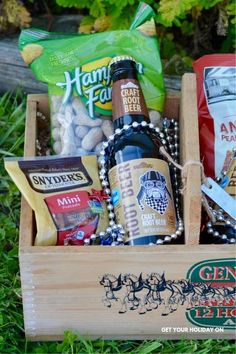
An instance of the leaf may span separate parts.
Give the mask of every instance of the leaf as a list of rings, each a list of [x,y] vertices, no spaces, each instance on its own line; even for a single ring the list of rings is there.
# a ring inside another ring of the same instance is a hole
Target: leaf
[[[97,32],[102,32],[107,30],[111,25],[111,17],[109,16],[104,16],[97,18],[94,23],[94,30]]]
[[[157,353],[156,349],[162,347],[163,347],[162,343],[161,343],[158,341],[154,341],[149,344],[148,342],[148,344],[144,349],[140,350],[140,354],[158,353],[159,351]]]
[[[198,2],[201,7],[202,5],[202,8],[206,9],[206,10],[211,8],[218,4],[219,3],[224,1],[220,0],[209,0],[207,1],[205,0],[201,0]]]
[[[14,130],[24,121],[25,117],[25,113],[22,114],[22,115],[18,117],[18,118],[14,123],[14,125],[13,123],[2,137],[1,135],[0,142],[0,146],[4,143]]]
[[[56,0],[56,3],[61,6],[64,7],[70,7],[68,8],[72,7],[83,8],[88,6],[88,1],[84,0]]]
[[[1,7],[0,26],[0,32],[1,30],[1,23],[2,25],[2,31],[7,30],[10,26],[23,28],[25,27],[29,27],[29,26],[31,22],[31,16],[29,12],[20,0],[3,0]]]
[[[193,6],[197,5],[198,1],[196,0],[174,0],[176,1],[170,0],[160,0],[159,7],[160,20],[165,24],[168,26],[170,26],[176,18],[188,12]]]
[[[105,16],[106,14],[105,6],[103,1],[101,0],[94,0],[92,3],[91,7],[90,5],[90,15],[96,18]]]
[[[0,154],[6,156],[12,156],[10,157],[15,156],[14,154],[4,150],[0,149]]]

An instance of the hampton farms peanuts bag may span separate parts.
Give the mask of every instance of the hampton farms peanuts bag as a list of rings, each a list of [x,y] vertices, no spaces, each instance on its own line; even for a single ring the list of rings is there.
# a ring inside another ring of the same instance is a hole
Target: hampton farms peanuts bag
[[[5,159],[5,167],[11,177],[35,213],[37,228],[37,233],[34,245],[84,245],[84,239],[95,233],[105,230],[108,226],[108,216],[99,178],[98,173],[96,156],[74,157],[60,157],[55,157],[25,158],[15,159],[13,158]]]
[[[164,87],[161,63],[156,35],[153,10],[147,5],[142,3],[139,7],[134,20],[129,30],[122,30],[91,34],[69,34],[51,33],[35,29],[22,30],[19,40],[19,46],[24,60],[31,68],[38,80],[48,83],[48,87],[50,99],[52,136],[54,153],[65,155],[87,155],[91,153],[99,153],[102,141],[107,139],[113,132],[113,126],[111,120],[112,111],[111,102],[111,84],[108,64],[112,57],[119,55],[128,55],[133,57],[138,63],[139,78],[149,111],[151,121],[156,125],[159,121],[164,101]]]
[[[213,54],[211,55],[206,55],[194,62],[193,66],[196,74],[197,82],[197,92],[199,119],[200,153],[206,175],[213,178],[219,176],[228,157],[234,147],[236,147],[236,58],[236,54]]]

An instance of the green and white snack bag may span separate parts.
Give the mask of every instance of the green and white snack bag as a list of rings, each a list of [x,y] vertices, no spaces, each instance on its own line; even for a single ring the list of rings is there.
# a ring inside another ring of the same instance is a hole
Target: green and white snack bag
[[[56,154],[69,155],[81,155],[98,154],[102,144],[113,132],[113,125],[111,119],[112,112],[111,99],[111,83],[108,65],[110,60],[117,55],[128,55],[134,57],[137,63],[140,81],[147,105],[152,123],[158,124],[163,107],[165,95],[161,62],[156,34],[153,10],[148,5],[141,3],[131,26],[129,30],[122,30],[91,34],[72,34],[52,33],[35,29],[27,29],[22,31],[19,40],[19,45],[23,59],[31,68],[37,79],[48,84],[51,115],[51,132],[53,143],[53,149]]]

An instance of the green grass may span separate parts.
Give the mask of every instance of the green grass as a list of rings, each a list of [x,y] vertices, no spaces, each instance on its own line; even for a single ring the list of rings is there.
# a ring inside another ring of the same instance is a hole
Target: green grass
[[[140,341],[109,341],[99,340],[93,341],[85,340],[78,335],[80,334],[65,333],[65,337],[63,342],[27,342],[24,337],[22,306],[19,269],[18,264],[18,235],[20,204],[20,193],[5,172],[3,164],[3,157],[10,156],[23,156],[23,151],[25,110],[26,104],[24,96],[20,90],[15,93],[7,93],[0,98],[0,213],[0,326],[0,353],[117,353],[138,353],[142,354],[157,353],[196,353],[200,354],[215,353],[235,353],[235,347],[233,341],[221,340],[207,340],[203,341],[185,340],[172,341],[168,340]]]

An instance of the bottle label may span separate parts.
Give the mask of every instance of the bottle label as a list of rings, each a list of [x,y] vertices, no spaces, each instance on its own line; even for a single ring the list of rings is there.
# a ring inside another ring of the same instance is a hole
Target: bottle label
[[[161,236],[170,235],[176,231],[176,220],[171,183],[168,164],[162,160],[151,158],[137,159],[125,162],[113,167],[109,172],[109,179],[112,192],[112,198],[116,216],[117,222],[124,226],[126,233],[125,242],[147,236],[156,235]]]
[[[117,81],[113,84],[112,93],[112,100],[113,118],[114,120],[121,117],[125,115],[144,115],[149,117],[143,94],[138,81],[134,79],[123,79]]]

